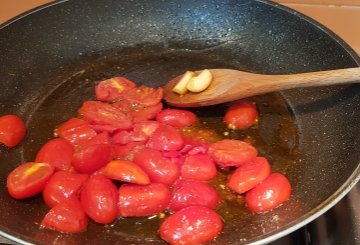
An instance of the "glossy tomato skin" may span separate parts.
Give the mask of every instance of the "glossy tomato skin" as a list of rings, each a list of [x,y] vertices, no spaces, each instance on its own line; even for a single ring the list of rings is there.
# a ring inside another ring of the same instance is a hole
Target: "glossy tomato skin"
[[[1,143],[10,148],[14,147],[20,143],[24,138],[26,134],[26,126],[22,119],[16,115],[8,114],[9,115],[4,115],[0,117],[0,143]]]
[[[148,176],[144,170],[139,166],[133,162],[132,161],[124,160],[113,160],[107,164],[102,172],[105,176],[111,179],[118,180],[124,182],[132,183],[141,185],[145,185],[150,184],[150,180]]]
[[[157,214],[161,212],[168,206],[170,199],[170,192],[167,186],[163,184],[159,183],[152,183],[147,185],[123,184],[119,189],[119,215],[123,217],[139,217],[153,215]]]
[[[249,144],[243,141],[237,140],[228,139],[224,139],[217,142],[213,143],[209,146],[208,153],[212,158],[220,167],[239,166],[244,163],[253,160],[257,156],[258,152],[256,148]]]
[[[74,150],[73,145],[68,141],[62,138],[56,138],[51,140],[44,144],[37,154],[34,162],[45,162],[50,164],[54,166],[56,170],[70,171],[74,170],[71,164],[73,158]]]
[[[53,207],[46,215],[43,219],[41,223],[41,227],[62,232],[71,233],[75,233],[84,232],[87,228],[88,222],[88,218],[84,212],[80,203],[78,199],[74,197],[68,199]]]
[[[24,163],[15,168],[7,177],[7,186],[8,192],[10,196],[16,199],[24,199],[35,195],[41,192],[44,188],[47,182],[50,178],[54,172],[54,166],[48,163],[44,163],[28,162],[29,163]]]
[[[223,225],[220,216],[214,211],[206,207],[200,206],[191,206],[183,209],[173,214],[166,219],[161,225],[159,233],[161,238],[169,243],[173,245],[194,244],[202,244],[212,240],[218,236],[223,229]]]
[[[97,135],[96,131],[90,127],[89,123],[81,119],[77,118],[71,118],[65,122],[58,127],[55,131],[55,135],[56,135],[67,140],[72,144],[74,145],[78,145],[89,141],[89,140]]]
[[[101,101],[113,102],[120,98],[123,92],[130,89],[135,87],[136,85],[135,83],[131,81],[124,77],[115,77],[101,81],[98,85],[95,86],[95,90],[96,98]]]
[[[208,155],[202,154],[195,154],[193,155],[189,155],[186,157],[184,162],[181,167],[181,176],[186,179],[191,179],[203,181],[207,181],[212,179],[216,177],[217,173],[217,169],[213,160]]]
[[[291,185],[288,179],[283,175],[279,173],[273,173],[263,181],[257,185],[252,189],[246,193],[245,198],[246,205],[252,212],[257,213],[264,213],[269,211],[279,206],[289,199],[291,194]]]
[[[117,204],[118,198],[118,192],[116,187],[110,180],[105,177],[101,175],[93,175],[88,179],[83,188],[81,192],[80,199],[83,208],[86,214],[97,223],[106,224],[112,223],[116,219],[118,212],[118,208]]]
[[[128,160],[132,161],[138,152],[145,148],[144,142],[130,142],[126,144],[112,144],[112,154],[114,159],[127,160]]]
[[[144,148],[135,155],[134,162],[144,170],[148,175],[151,181],[151,182],[162,183],[168,185],[172,184],[177,180],[180,175],[180,171],[179,167],[173,162],[167,158],[162,155],[160,151],[154,150],[155,149]]]
[[[266,158],[262,157],[257,157],[252,161],[247,162],[241,165],[232,173],[227,182],[227,186],[234,191],[240,194],[242,194],[251,189],[262,181],[269,176],[271,172],[271,168],[269,163]]]
[[[163,110],[157,114],[156,119],[159,123],[165,124],[176,127],[186,127],[192,125],[197,119],[196,115],[193,112],[185,110],[177,109],[165,109]]]
[[[87,181],[88,175],[83,174],[71,173],[64,171],[59,171],[53,174],[53,175],[47,183],[42,193],[43,194],[43,198],[48,207],[53,207],[71,197],[75,197],[77,198],[83,185]]]
[[[184,145],[184,141],[180,133],[173,127],[169,125],[159,125],[159,126],[151,136],[150,136],[146,146],[150,148],[162,151],[173,151],[180,150]]]
[[[238,101],[229,108],[226,113],[224,117],[224,120],[227,126],[232,129],[245,129],[255,124],[257,120],[258,115],[257,111],[256,106],[255,104],[247,100],[242,100]]]
[[[170,203],[168,208],[172,211],[177,211],[183,208],[190,206],[205,206],[209,208],[214,209],[220,202],[220,197],[217,192],[213,187],[206,183],[200,181],[192,180],[180,180],[176,182]]]

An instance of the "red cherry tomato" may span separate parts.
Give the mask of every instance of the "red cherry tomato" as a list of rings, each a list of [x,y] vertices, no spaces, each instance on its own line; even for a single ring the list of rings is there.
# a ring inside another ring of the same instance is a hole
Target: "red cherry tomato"
[[[112,146],[112,150],[113,158],[115,159],[128,160],[132,161],[137,153],[145,147],[144,142],[129,142],[129,143],[124,145],[122,144],[113,144]]]
[[[119,191],[119,215],[125,217],[136,217],[147,216],[157,214],[161,212],[166,208],[169,203],[170,199],[170,192],[165,184],[158,183],[153,183],[144,186],[132,184],[124,184],[120,186]]]
[[[189,179],[193,179],[197,180],[204,181],[210,180],[216,177],[217,173],[217,170],[215,164],[212,159],[208,155],[200,154],[196,154],[194,155],[190,155],[186,157],[184,162],[182,166],[181,167],[181,176],[184,178]]]
[[[139,122],[146,121],[155,118],[158,113],[162,110],[163,106],[161,102],[154,105],[143,107],[136,107],[131,111],[131,115],[134,123]]]
[[[283,175],[279,173],[273,173],[263,181],[257,185],[252,189],[246,193],[245,197],[245,201],[247,206],[252,212],[259,213],[263,213],[271,210],[279,206],[289,199],[291,192],[291,185],[288,179]]]
[[[124,77],[114,77],[109,79],[101,81],[98,85],[95,86],[95,90],[96,98],[101,101],[106,101],[111,102],[115,101],[120,98],[122,93],[127,90],[135,87],[137,85],[136,84]]]
[[[8,147],[14,147],[20,143],[23,139],[25,136],[26,132],[26,128],[25,124],[21,118],[15,115],[5,115],[0,117],[0,143],[3,144]]]
[[[269,176],[271,172],[271,168],[269,163],[266,158],[262,157],[256,157],[253,161],[247,162],[238,167],[231,175],[227,183],[227,186],[234,191],[240,194],[244,193],[249,190]]]
[[[161,102],[161,100],[163,96],[163,89],[161,88],[153,88],[145,86],[141,86],[130,89],[123,93],[123,99],[128,101],[132,106],[139,106],[146,107],[155,105]]]
[[[74,154],[72,164],[76,171],[83,173],[90,174],[103,167],[111,160],[112,154],[112,149],[110,145],[106,144],[97,144],[93,145],[85,145],[77,149]]]
[[[151,136],[150,136],[146,146],[153,149],[164,151],[173,151],[180,150],[184,145],[184,141],[180,133],[173,127],[169,125],[159,125],[159,126]]]
[[[240,166],[242,164],[246,162],[251,161],[257,156],[258,152],[256,148],[249,144],[243,141],[237,140],[225,139],[214,143],[210,145],[209,150],[208,148],[208,153],[213,159],[220,167],[236,166]]]
[[[224,120],[228,127],[232,129],[243,129],[247,128],[251,126],[256,122],[258,114],[257,115],[257,110],[255,104],[247,100],[240,100],[230,107],[227,111],[225,115]]]
[[[62,124],[55,130],[55,134],[62,138],[68,140],[71,144],[76,145],[89,141],[89,140],[97,135],[96,131],[90,127],[89,123],[81,119],[76,118],[72,118]]]
[[[200,206],[191,206],[180,210],[167,218],[161,225],[160,230],[160,237],[169,243],[174,245],[189,244],[202,244],[214,239],[219,235],[223,228],[221,217],[214,211],[206,207]]]
[[[82,207],[78,199],[73,197],[66,200],[55,206],[48,212],[44,218],[41,223],[41,227],[62,232],[77,233],[85,231],[87,227],[88,223],[88,219],[82,208]]]
[[[57,170],[70,171],[72,171],[73,168],[71,164],[73,158],[74,150],[72,144],[68,141],[62,138],[56,138],[49,141],[45,144],[42,147],[37,154],[36,159],[35,157],[35,162],[44,162],[52,164]]]
[[[169,209],[172,211],[177,211],[183,208],[190,206],[205,206],[214,209],[220,202],[220,197],[217,192],[213,187],[206,183],[200,181],[192,180],[180,180],[175,184],[175,188],[172,194],[172,198],[169,205]]]
[[[134,162],[144,170],[148,175],[151,181],[165,184],[170,185],[175,182],[175,181],[180,175],[180,170],[178,166],[173,162],[167,158],[162,155],[161,152],[153,149],[144,148],[135,155]]]
[[[54,167],[49,163],[45,163],[27,162],[29,163],[24,163],[15,168],[7,177],[7,186],[8,192],[13,198],[18,199],[24,199],[35,195],[41,192],[52,175],[54,171]]]
[[[67,199],[74,196],[77,198],[77,196],[80,192],[81,188],[85,182],[87,180],[88,176],[84,174],[71,173],[63,171],[58,171],[53,175],[47,183],[43,191],[43,198],[45,202],[49,207],[53,207]]]
[[[96,222],[103,224],[108,224],[113,222],[116,218],[118,214],[118,208],[117,204],[118,200],[118,192],[116,187],[110,180],[105,177],[101,175],[92,175],[87,181],[82,189],[80,198],[82,206],[86,214]]]
[[[148,176],[144,170],[141,167],[134,163],[130,161],[124,160],[116,160],[109,162],[105,167],[103,172],[101,172],[107,177],[111,179],[142,185],[145,185],[150,184],[150,180]]]
[[[176,127],[186,127],[192,125],[197,119],[196,115],[190,111],[178,109],[165,109],[163,110],[157,114],[156,119],[158,122]]]

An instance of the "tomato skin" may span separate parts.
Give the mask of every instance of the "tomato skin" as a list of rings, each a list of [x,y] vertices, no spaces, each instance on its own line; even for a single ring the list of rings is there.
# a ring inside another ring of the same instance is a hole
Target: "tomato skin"
[[[238,167],[231,175],[228,180],[227,186],[234,191],[240,194],[242,194],[249,190],[269,176],[271,172],[271,168],[269,163],[266,158],[262,157],[256,157],[253,161],[247,162]]]
[[[176,179],[180,176],[180,170],[178,166],[173,162],[167,158],[162,155],[160,151],[154,150],[155,149],[144,148],[137,153],[133,161],[145,171],[148,175],[152,183],[153,182],[162,183],[168,185],[170,185],[174,183]]]
[[[114,77],[112,78],[100,81],[100,83],[99,84],[95,86],[95,90],[96,98],[101,101],[113,102],[120,98],[122,93],[127,90],[135,87],[136,85],[135,83],[131,81],[124,77]]]
[[[186,157],[184,162],[182,166],[181,167],[181,176],[186,179],[193,179],[203,181],[207,181],[212,179],[215,178],[217,174],[217,170],[214,161],[208,155],[202,154],[197,154],[193,155],[190,155]]]
[[[76,197],[80,193],[80,189],[88,178],[88,175],[83,174],[71,173],[64,171],[55,172],[45,186],[43,192],[42,192],[44,200],[48,207],[53,207],[71,197]]]
[[[150,136],[146,146],[153,149],[164,151],[173,151],[180,150],[184,145],[184,141],[180,133],[173,127],[169,125],[159,125],[159,126],[151,136]]]
[[[124,160],[115,160],[110,162],[105,166],[103,173],[102,171],[102,173],[107,177],[111,179],[117,180],[125,182],[137,184],[141,185],[145,185],[150,184],[150,180],[148,176],[144,170],[136,164],[130,161]]]
[[[258,116],[257,110],[255,104],[247,100],[241,100],[229,107],[229,108],[225,114],[224,119],[224,120],[227,126],[232,129],[245,129],[255,124]]]
[[[81,119],[77,118],[71,118],[62,124],[56,129],[55,130],[55,135],[56,135],[69,141],[72,145],[76,145],[89,141],[89,140],[97,135],[96,131],[90,127],[89,123]]]
[[[10,196],[16,199],[24,199],[35,195],[41,192],[52,175],[54,171],[54,166],[48,163],[27,162],[20,165],[13,170],[7,177],[7,186],[8,192]]]
[[[88,218],[84,212],[80,203],[78,199],[74,197],[72,197],[53,207],[46,215],[43,219],[41,223],[41,227],[61,232],[76,233],[87,231],[86,230],[88,223]]]
[[[269,211],[279,206],[289,199],[291,192],[291,185],[288,179],[283,175],[279,173],[272,173],[272,174],[265,179],[265,180],[258,184],[252,189],[245,194],[245,201],[246,205],[252,212],[257,213],[264,213]]]
[[[200,206],[191,206],[183,209],[175,213],[170,216],[161,224],[160,231],[160,237],[164,240],[173,245],[194,244],[202,244],[214,239],[219,235],[223,228],[221,217],[214,211],[206,207]]]
[[[163,96],[163,89],[161,88],[153,88],[145,86],[141,86],[130,89],[123,93],[123,97],[121,97],[133,106],[147,107],[155,105],[161,102],[161,100]]]
[[[88,179],[83,188],[81,192],[80,199],[83,208],[86,214],[97,223],[106,224],[112,223],[116,219],[118,212],[117,202],[118,200],[118,192],[116,187],[110,180],[105,177],[101,175],[93,175]]]
[[[62,138],[56,138],[51,140],[44,144],[37,154],[34,162],[45,162],[50,164],[54,166],[58,170],[68,171],[72,171],[73,168],[71,164],[73,158],[74,150],[72,144],[68,141]]]
[[[0,117],[0,143],[1,143],[10,148],[14,147],[20,143],[24,138],[26,134],[26,126],[22,119],[16,115],[8,114],[9,115],[4,115]]]
[[[134,123],[145,121],[155,118],[158,113],[162,110],[163,106],[161,102],[154,105],[143,107],[139,107],[133,108],[133,109],[130,114],[131,114]]]
[[[176,182],[174,191],[173,191],[171,200],[168,208],[172,211],[177,211],[183,208],[190,206],[205,206],[209,208],[214,209],[220,202],[220,197],[217,192],[213,187],[206,183],[200,181],[192,180],[180,180]]]
[[[145,147],[144,142],[129,142],[129,143],[124,145],[122,144],[113,144],[112,147],[112,154],[114,159],[127,160],[128,160],[132,161],[137,153],[143,149]]]
[[[258,152],[256,148],[249,144],[243,141],[237,140],[228,139],[224,139],[214,143],[209,146],[208,153],[217,164],[221,167],[238,166],[246,162],[251,161],[257,156]]]
[[[170,199],[170,192],[167,186],[163,184],[159,183],[152,183],[147,185],[124,184],[120,186],[119,191],[119,215],[123,217],[139,217],[152,215],[157,214],[161,212],[166,208],[169,203]]]
[[[197,119],[196,115],[193,112],[185,110],[177,109],[165,109],[163,110],[157,114],[156,119],[159,123],[165,124],[176,127],[186,127],[192,125]]]

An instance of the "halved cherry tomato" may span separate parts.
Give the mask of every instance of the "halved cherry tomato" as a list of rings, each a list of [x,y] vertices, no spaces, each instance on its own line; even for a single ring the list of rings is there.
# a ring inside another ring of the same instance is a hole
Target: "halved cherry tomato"
[[[247,100],[241,100],[230,106],[225,115],[224,120],[228,127],[232,129],[244,129],[249,127],[256,123],[256,122],[258,115],[257,111],[256,106],[255,104]]]
[[[8,147],[14,147],[20,143],[23,139],[25,136],[26,132],[26,128],[25,124],[21,118],[15,115],[14,115],[8,114],[10,115],[5,115],[0,117],[0,143],[3,144]]]
[[[184,145],[184,141],[180,133],[173,127],[169,125],[159,125],[159,126],[151,136],[150,136],[146,146],[153,149],[164,151],[173,151],[180,150]]]
[[[155,118],[158,113],[162,110],[163,106],[161,102],[154,105],[143,107],[140,106],[134,107],[132,111],[131,110],[131,115],[134,123],[138,122],[145,121]]]
[[[64,171],[58,171],[52,176],[45,186],[43,193],[43,198],[45,202],[49,207],[53,207],[67,199],[73,196],[77,198],[83,185],[89,176],[84,174],[71,173]]]
[[[102,173],[107,177],[111,179],[142,185],[145,185],[150,184],[150,180],[148,176],[144,170],[139,166],[133,162],[125,160],[116,160],[109,162],[105,167],[103,172]]]
[[[269,163],[266,158],[262,157],[257,157],[252,161],[246,162],[239,166],[231,175],[227,182],[227,186],[234,191],[240,194],[244,193],[249,190],[269,176],[271,172],[271,168]]]
[[[73,157],[74,152],[73,145],[68,141],[62,138],[56,138],[49,141],[45,144],[42,147],[37,154],[35,160],[35,162],[44,162],[52,164],[57,170],[69,171],[73,171],[73,166],[71,164]]]
[[[130,161],[134,159],[135,155],[145,147],[144,142],[129,142],[129,143],[124,145],[122,144],[113,144],[112,146],[112,150],[113,158],[116,159],[126,160],[130,160]]]
[[[115,133],[112,137],[112,141],[113,143],[126,144],[133,142],[146,141],[155,131],[159,126],[160,125],[158,122],[154,121],[143,121],[134,124],[133,130],[122,130]]]
[[[97,135],[96,131],[90,127],[89,123],[81,119],[77,118],[71,118],[62,124],[56,129],[55,130],[55,135],[56,135],[69,141],[71,144],[76,145],[86,142]]]
[[[174,245],[191,244],[202,244],[214,239],[219,235],[223,228],[221,217],[217,213],[211,209],[203,206],[191,206],[180,210],[167,218],[165,220],[161,225],[160,230],[160,237],[169,243]]]
[[[155,149],[144,148],[135,155],[134,162],[139,166],[147,173],[149,177],[152,182],[162,183],[168,185],[170,185],[174,183],[176,179],[180,176],[180,170],[178,166],[173,162],[167,158],[162,155],[160,151],[154,150]]]
[[[236,166],[240,166],[242,164],[246,162],[251,161],[257,156],[258,152],[256,148],[249,144],[243,141],[237,140],[225,139],[214,143],[210,145],[209,150],[208,148],[208,153],[213,159],[220,167]]]
[[[128,90],[123,93],[122,95],[124,100],[127,100],[131,104],[137,106],[141,106],[146,107],[155,105],[161,102],[161,100],[163,96],[163,89],[161,88],[153,88],[145,86],[140,86]]]
[[[193,112],[185,110],[177,109],[165,109],[163,110],[157,114],[156,119],[158,122],[176,127],[186,127],[192,125],[197,119],[196,115]]]
[[[214,161],[208,155],[202,154],[197,154],[193,155],[190,155],[186,157],[184,163],[181,167],[181,176],[186,179],[192,179],[204,181],[210,180],[216,177],[217,173],[217,170]]]
[[[15,168],[7,177],[7,186],[8,192],[13,198],[18,199],[24,199],[35,195],[41,192],[52,175],[54,171],[54,166],[48,163],[44,163],[28,162],[29,163],[24,163]]]
[[[214,209],[220,202],[220,197],[217,192],[213,187],[206,183],[200,181],[194,180],[180,180],[176,182],[170,203],[168,208],[172,211],[177,211],[183,208],[190,206],[205,206]]]
[[[272,174],[265,179],[265,180],[258,184],[252,189],[245,194],[245,199],[246,205],[252,212],[259,213],[263,213],[271,210],[279,206],[289,199],[291,192],[291,185],[288,179],[283,175],[279,173],[272,173]]]
[[[88,219],[82,208],[82,207],[79,201],[76,197],[72,197],[62,202],[55,206],[48,212],[44,218],[41,223],[41,227],[62,232],[77,233],[85,231],[87,228],[88,223]]]
[[[147,216],[157,214],[161,212],[166,208],[169,203],[170,199],[170,192],[167,186],[163,184],[159,183],[150,183],[152,184],[142,186],[133,184],[123,184],[119,189],[119,215],[123,217],[136,217]]]
[[[86,214],[97,223],[106,224],[113,222],[116,218],[118,214],[118,208],[117,204],[118,200],[118,192],[116,187],[110,180],[105,177],[101,175],[93,175],[88,179],[83,188],[81,192],[80,200],[83,208]]]
[[[101,101],[106,101],[111,102],[115,101],[120,98],[122,93],[127,90],[135,87],[137,85],[136,84],[124,77],[115,77],[101,81],[98,85],[95,86],[95,90],[96,98]]]
[[[88,145],[105,144],[111,144],[111,140],[108,132],[104,132],[100,133],[95,136],[82,144],[78,145],[81,147],[84,145]]]

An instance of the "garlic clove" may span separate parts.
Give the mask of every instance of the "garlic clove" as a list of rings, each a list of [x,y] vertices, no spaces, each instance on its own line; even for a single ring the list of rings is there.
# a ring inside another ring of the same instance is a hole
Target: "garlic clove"
[[[187,86],[188,82],[195,76],[195,73],[191,71],[186,71],[185,73],[179,81],[174,87],[172,90],[174,92],[181,95],[185,94],[188,91]]]

